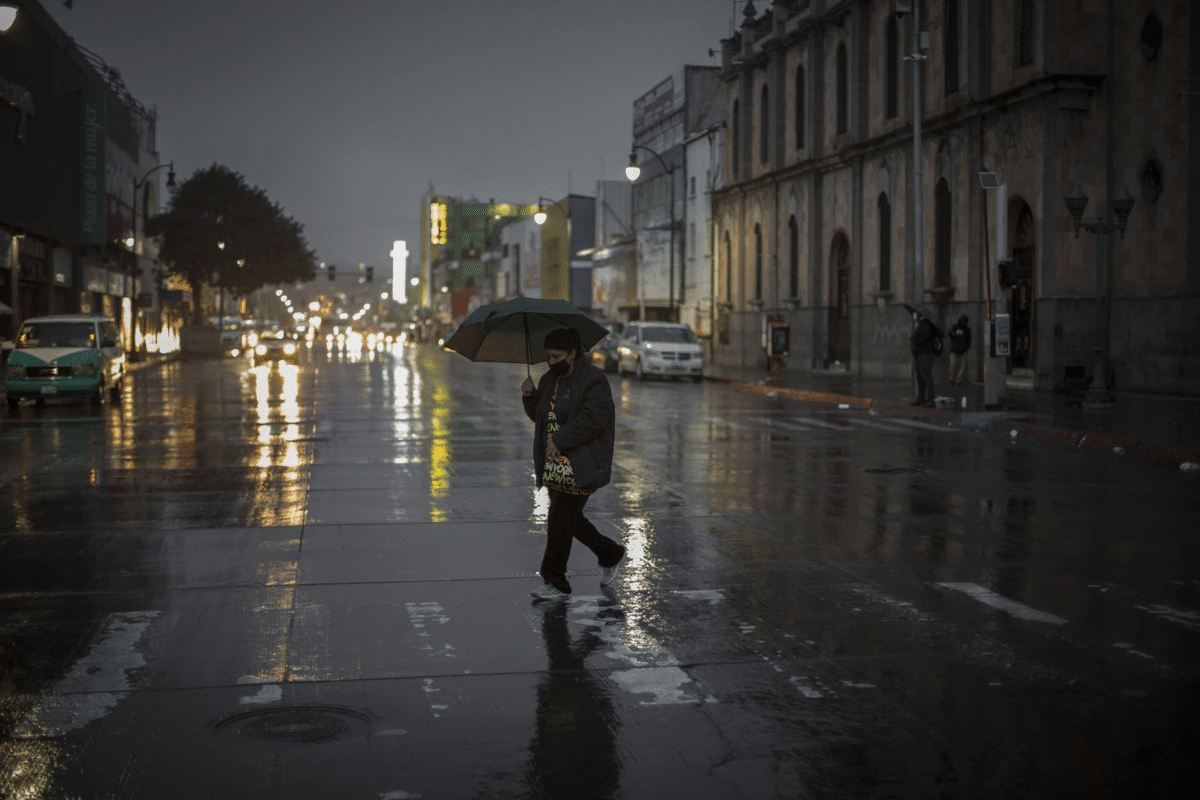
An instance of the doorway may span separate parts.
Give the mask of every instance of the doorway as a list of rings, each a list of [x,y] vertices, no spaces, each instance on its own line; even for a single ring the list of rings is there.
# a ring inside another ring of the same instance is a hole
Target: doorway
[[[1013,240],[1012,254],[1014,262],[1014,275],[1015,285],[1012,290],[1011,303],[1012,369],[1032,369],[1034,364],[1034,288],[1035,232],[1033,215],[1028,205],[1022,201],[1015,210],[1016,225]]]
[[[831,360],[848,366],[851,358],[851,294],[850,249],[848,240],[844,233],[839,232],[834,238],[831,250],[830,265],[830,283],[833,294],[833,310],[831,322],[830,341]]]

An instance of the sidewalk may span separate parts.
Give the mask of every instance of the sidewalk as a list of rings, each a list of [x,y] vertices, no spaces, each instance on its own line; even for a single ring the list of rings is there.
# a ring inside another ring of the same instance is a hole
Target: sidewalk
[[[911,382],[870,379],[844,373],[786,373],[779,378],[768,377],[764,371],[710,364],[705,367],[706,378],[728,384],[733,389],[802,400],[871,409],[881,414],[943,423],[1011,435],[1012,431],[1041,441],[1153,459],[1167,463],[1200,463],[1200,399],[1117,392],[1114,408],[1106,410],[1083,409],[1080,395],[1009,389],[1000,409],[983,409],[983,385],[974,383],[965,387],[937,385],[938,409],[910,406],[914,391]]]

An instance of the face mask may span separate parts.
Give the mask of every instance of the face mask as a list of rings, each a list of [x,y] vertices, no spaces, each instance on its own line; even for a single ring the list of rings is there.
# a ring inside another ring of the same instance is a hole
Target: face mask
[[[560,377],[564,375],[569,371],[571,364],[570,359],[564,359],[552,364],[548,364],[548,368],[551,374],[557,377]]]

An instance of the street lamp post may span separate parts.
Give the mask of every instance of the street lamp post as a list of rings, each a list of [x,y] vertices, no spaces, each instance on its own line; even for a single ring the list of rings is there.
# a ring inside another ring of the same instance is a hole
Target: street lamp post
[[[1094,377],[1085,397],[1084,406],[1091,408],[1112,408],[1115,399],[1108,389],[1109,354],[1108,341],[1108,321],[1111,305],[1111,288],[1106,274],[1104,252],[1108,234],[1119,231],[1123,240],[1127,222],[1135,202],[1123,186],[1109,204],[1117,219],[1117,224],[1106,222],[1103,215],[1097,216],[1096,222],[1082,222],[1083,214],[1090,199],[1076,183],[1064,199],[1072,218],[1076,239],[1082,227],[1097,236],[1096,259],[1096,337]]]
[[[131,216],[131,227],[132,231],[130,239],[126,242],[133,256],[133,273],[132,277],[133,289],[133,318],[135,328],[138,323],[138,315],[140,310],[138,300],[138,283],[139,263],[137,247],[138,193],[147,183],[150,175],[163,168],[168,168],[167,188],[172,190],[176,188],[175,175],[172,162],[153,167],[145,173],[141,179],[133,181],[133,190]],[[139,355],[145,351],[145,339],[143,334],[140,342],[135,342],[134,354]],[[143,212],[145,207],[145,203],[143,198]]]
[[[641,168],[637,165],[636,150],[641,149],[646,151],[655,157],[669,177],[669,311],[669,318],[672,322],[676,321],[675,306],[675,195],[675,166],[669,167],[658,153],[652,149],[643,145],[633,144],[631,148],[630,161],[625,170],[627,178],[631,183],[637,181],[641,173]],[[639,280],[641,277],[641,265],[639,265]],[[681,273],[683,267],[681,258]]]

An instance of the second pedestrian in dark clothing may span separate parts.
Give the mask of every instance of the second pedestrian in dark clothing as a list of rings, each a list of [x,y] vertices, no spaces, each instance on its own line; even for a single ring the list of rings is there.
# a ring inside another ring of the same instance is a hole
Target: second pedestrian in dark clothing
[[[565,573],[573,540],[578,540],[595,554],[601,570],[601,585],[610,585],[625,557],[625,547],[600,533],[582,513],[590,494],[610,481],[615,437],[615,409],[607,376],[584,358],[578,332],[564,327],[547,334],[543,343],[549,369],[535,386],[529,377],[522,383],[522,398],[525,412],[535,424],[533,455],[538,487],[545,485],[548,491],[547,540],[540,572],[545,584],[532,593],[537,599],[565,599],[572,591]]]
[[[965,383],[964,378],[966,370],[966,358],[971,346],[971,331],[968,324],[968,316],[964,314],[960,316],[956,324],[952,326],[948,334],[950,354],[949,381],[951,385],[960,385]]]
[[[917,396],[911,404],[935,408],[935,391],[933,379],[933,364],[937,354],[939,334],[935,326],[921,314],[914,312],[914,327],[910,337],[910,348],[914,358],[917,381]]]

